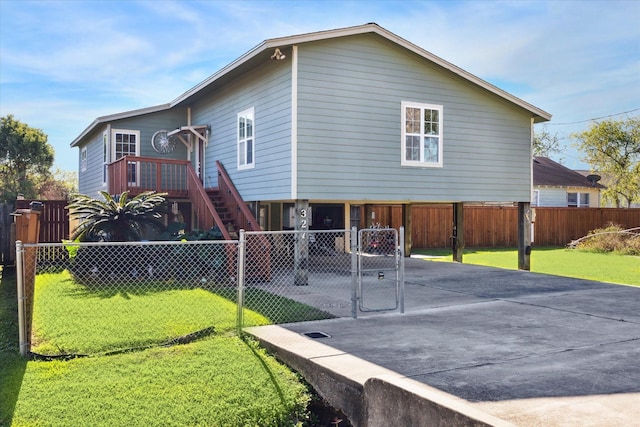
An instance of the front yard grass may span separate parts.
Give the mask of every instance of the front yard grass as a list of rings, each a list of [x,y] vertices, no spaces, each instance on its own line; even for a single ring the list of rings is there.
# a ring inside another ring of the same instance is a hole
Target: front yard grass
[[[571,249],[552,247],[533,247],[531,255],[531,272],[542,273],[612,283],[640,286],[640,257],[610,253],[602,253],[588,252]],[[489,266],[510,269],[517,269],[518,265],[517,249],[511,248],[487,248],[483,249],[465,249],[463,256],[463,263]],[[452,253],[450,249],[417,249],[412,252],[418,254],[442,256],[433,260],[439,261],[452,261]]]
[[[47,310],[35,310],[34,321],[41,351],[92,353],[119,347],[136,347],[160,343],[173,336],[201,327],[214,326],[214,334],[186,344],[65,360],[26,360],[18,355],[15,275],[5,270],[0,285],[0,426],[61,426],[80,425],[103,426],[291,426],[303,422],[311,393],[298,376],[250,341],[234,335],[237,306],[222,295],[200,289],[174,289],[163,292],[112,292],[106,289],[94,294],[82,289],[61,272],[58,286],[49,286],[53,278],[38,284],[39,298],[48,298]],[[92,313],[96,320],[88,337],[72,334],[62,339],[61,330],[46,330],[43,321],[63,314],[75,320],[85,315],[84,311]],[[137,321],[124,327],[132,332],[121,342],[111,342],[112,319],[102,317],[104,310],[117,310],[111,304],[128,306],[128,323],[132,315]],[[152,326],[154,312],[177,304],[184,297],[190,305],[180,305],[179,309],[188,313],[187,321]],[[270,319],[256,312],[245,310],[245,320],[249,325],[271,323]],[[215,308],[202,317],[194,312],[202,308],[195,303]]]
[[[172,341],[193,333],[225,335],[236,330],[237,311],[235,287],[213,286],[209,288],[198,287],[173,281],[148,281],[134,284],[117,282],[91,287],[77,284],[66,270],[61,272],[37,274],[36,283],[33,324],[34,332],[32,352],[45,355],[68,354],[96,354],[148,347]],[[248,288],[245,295],[244,326],[253,326],[328,318],[329,314],[306,305],[253,288]]]
[[[234,336],[216,336],[185,345],[166,348],[156,348],[117,355],[67,360],[31,361],[26,364],[13,413],[13,426],[83,426],[197,426],[294,425],[297,417],[302,418],[308,399],[306,388],[293,373],[251,343],[246,343]]]

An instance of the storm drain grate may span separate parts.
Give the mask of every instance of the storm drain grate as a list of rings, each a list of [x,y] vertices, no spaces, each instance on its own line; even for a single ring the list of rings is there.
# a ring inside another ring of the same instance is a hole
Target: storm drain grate
[[[316,339],[321,338],[328,338],[332,337],[328,334],[324,332],[320,331],[312,331],[314,332],[309,332],[302,334],[310,338]]]

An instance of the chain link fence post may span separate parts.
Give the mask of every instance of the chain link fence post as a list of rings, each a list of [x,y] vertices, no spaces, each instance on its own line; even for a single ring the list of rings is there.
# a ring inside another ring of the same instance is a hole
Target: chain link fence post
[[[405,298],[405,234],[405,229],[402,225],[399,230],[399,247],[397,252],[399,257],[399,276],[400,308],[400,312],[404,314]]]
[[[357,318],[357,307],[358,303],[357,299],[358,277],[358,234],[357,227],[353,226],[351,229],[350,239],[351,257],[351,283],[352,287],[351,298],[351,303],[352,316],[354,319]]]
[[[20,354],[24,357],[28,356],[29,344],[26,338],[26,324],[25,320],[26,308],[26,299],[24,289],[24,250],[22,241],[16,241],[16,272],[17,294],[18,315],[19,337],[19,344]]]
[[[239,232],[237,263],[237,332],[238,336],[242,336],[243,321],[244,296],[245,282],[245,253],[246,241],[245,230],[241,229]]]

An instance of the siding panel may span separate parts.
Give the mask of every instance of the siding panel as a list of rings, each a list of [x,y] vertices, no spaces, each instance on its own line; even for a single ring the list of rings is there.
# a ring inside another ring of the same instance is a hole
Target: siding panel
[[[82,147],[78,150],[79,161],[78,165],[79,177],[79,193],[94,197],[98,197],[101,190],[106,190],[106,186],[103,186],[103,131],[106,131],[106,127],[101,130],[93,134],[90,138],[90,142],[86,145],[87,151],[87,169],[82,171],[80,163],[80,159],[82,151]]]
[[[290,199],[291,189],[291,78],[290,61],[270,61],[259,69],[251,70],[238,79],[232,81],[193,107],[193,115],[198,121],[212,126],[212,133],[206,155],[206,168],[208,176],[215,168],[215,161],[220,160],[245,201]],[[255,144],[254,149],[255,169],[237,170],[237,148],[236,129],[237,113],[253,107],[255,114]],[[208,178],[215,184],[215,177]]]
[[[329,40],[301,45],[299,52],[299,121],[298,125],[299,197],[317,200],[339,199],[429,201],[528,201],[530,197],[530,117],[524,111],[491,94],[376,36],[363,35],[338,40]],[[401,167],[401,104],[403,100],[444,105],[444,168],[423,168]]]
[[[152,149],[151,140],[154,133],[159,130],[171,130],[186,124],[186,111],[182,109],[165,111],[143,115],[121,120],[117,120],[110,123],[111,129],[127,130],[140,132],[140,156],[187,160],[187,150],[183,143],[178,142],[173,152],[166,154],[159,154]],[[108,132],[108,126],[106,125],[89,137],[89,141],[86,145],[88,166],[86,171],[82,171],[79,163],[79,192],[94,197],[99,197],[99,191],[108,189],[103,183],[103,132]],[[113,142],[109,133],[107,138],[110,142],[109,159],[113,161]],[[79,160],[82,150],[82,145],[78,152]]]

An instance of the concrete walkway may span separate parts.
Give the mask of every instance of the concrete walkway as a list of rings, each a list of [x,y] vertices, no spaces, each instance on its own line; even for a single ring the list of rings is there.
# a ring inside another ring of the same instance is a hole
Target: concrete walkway
[[[405,313],[382,313],[362,315],[357,319],[346,318],[250,329],[251,333],[277,353],[298,357],[337,373],[337,377],[362,385],[373,378],[385,378],[390,381],[405,380],[405,387],[424,386],[416,394],[424,394],[426,399],[448,399],[455,411],[458,404],[482,425],[556,426],[640,426],[640,288],[523,272],[467,265],[407,259]],[[329,336],[313,340],[302,334],[319,331]],[[388,413],[389,425],[406,425]]]

